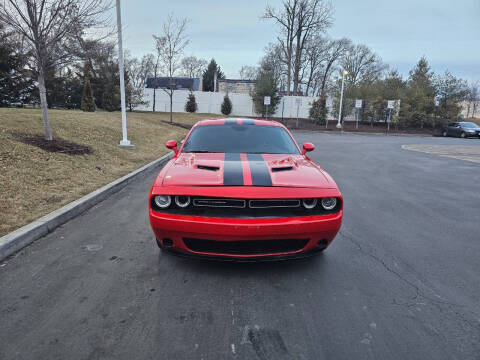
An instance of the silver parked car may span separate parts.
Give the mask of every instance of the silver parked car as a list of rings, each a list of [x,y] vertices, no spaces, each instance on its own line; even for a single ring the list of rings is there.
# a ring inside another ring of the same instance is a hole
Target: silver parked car
[[[480,126],[472,122],[453,122],[455,123],[450,123],[444,126],[442,133],[443,137],[450,136],[459,137],[463,138],[470,137],[480,137]]]

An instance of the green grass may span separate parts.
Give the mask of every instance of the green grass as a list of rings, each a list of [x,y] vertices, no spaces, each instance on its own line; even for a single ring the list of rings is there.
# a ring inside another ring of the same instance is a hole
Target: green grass
[[[163,122],[169,120],[169,113],[134,112],[127,113],[128,125],[128,136],[135,148],[131,150],[120,148],[118,144],[122,137],[121,117],[119,112],[110,113],[101,111],[90,113],[66,110],[50,110],[49,114],[54,137],[60,138],[91,147],[94,152],[88,155],[73,155],[47,152],[36,147],[17,141],[13,135],[17,133],[34,135],[43,133],[43,126],[40,109],[14,109],[0,108],[0,236],[16,229],[124,175],[161,156],[169,151],[164,147],[165,141],[170,139],[181,140],[189,130]],[[201,119],[221,117],[209,114],[193,114],[175,113],[173,121],[190,125]]]

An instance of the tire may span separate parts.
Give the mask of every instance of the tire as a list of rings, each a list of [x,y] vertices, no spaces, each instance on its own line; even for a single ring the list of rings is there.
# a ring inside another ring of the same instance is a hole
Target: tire
[[[443,131],[442,134],[443,137],[447,137],[447,131]]]
[[[460,135],[461,138],[466,138],[466,136],[465,132],[462,132]]]

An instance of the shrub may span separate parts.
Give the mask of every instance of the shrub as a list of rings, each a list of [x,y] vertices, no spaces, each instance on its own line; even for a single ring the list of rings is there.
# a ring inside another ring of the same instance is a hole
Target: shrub
[[[87,78],[84,83],[83,92],[81,103],[81,109],[85,112],[94,112],[95,110],[95,104],[93,96],[93,93],[91,85],[90,80]]]
[[[196,102],[195,96],[192,91],[188,96],[188,99],[185,105],[185,111],[188,112],[193,113],[197,111],[198,107],[198,106]]]
[[[313,101],[311,107],[309,111],[309,116],[312,121],[317,124],[325,124],[327,115],[326,100],[325,98],[320,98],[318,99]]]
[[[232,111],[232,104],[230,99],[229,99],[228,95],[225,95],[224,100],[221,106],[221,110],[222,114],[227,115],[229,115]]]

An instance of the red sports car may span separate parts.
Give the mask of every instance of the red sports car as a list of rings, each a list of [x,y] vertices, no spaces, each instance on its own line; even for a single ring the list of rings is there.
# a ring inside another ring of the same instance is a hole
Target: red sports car
[[[343,198],[335,182],[325,171],[306,156],[307,152],[314,150],[314,144],[304,143],[301,151],[289,131],[279,122],[245,119],[200,120],[190,131],[179,150],[176,141],[167,141],[166,146],[176,154],[164,167],[154,182],[149,195],[149,212],[150,222],[159,247],[179,253],[198,256],[237,259],[263,259],[299,257],[323,251],[328,247],[341,227],[343,208]]]

